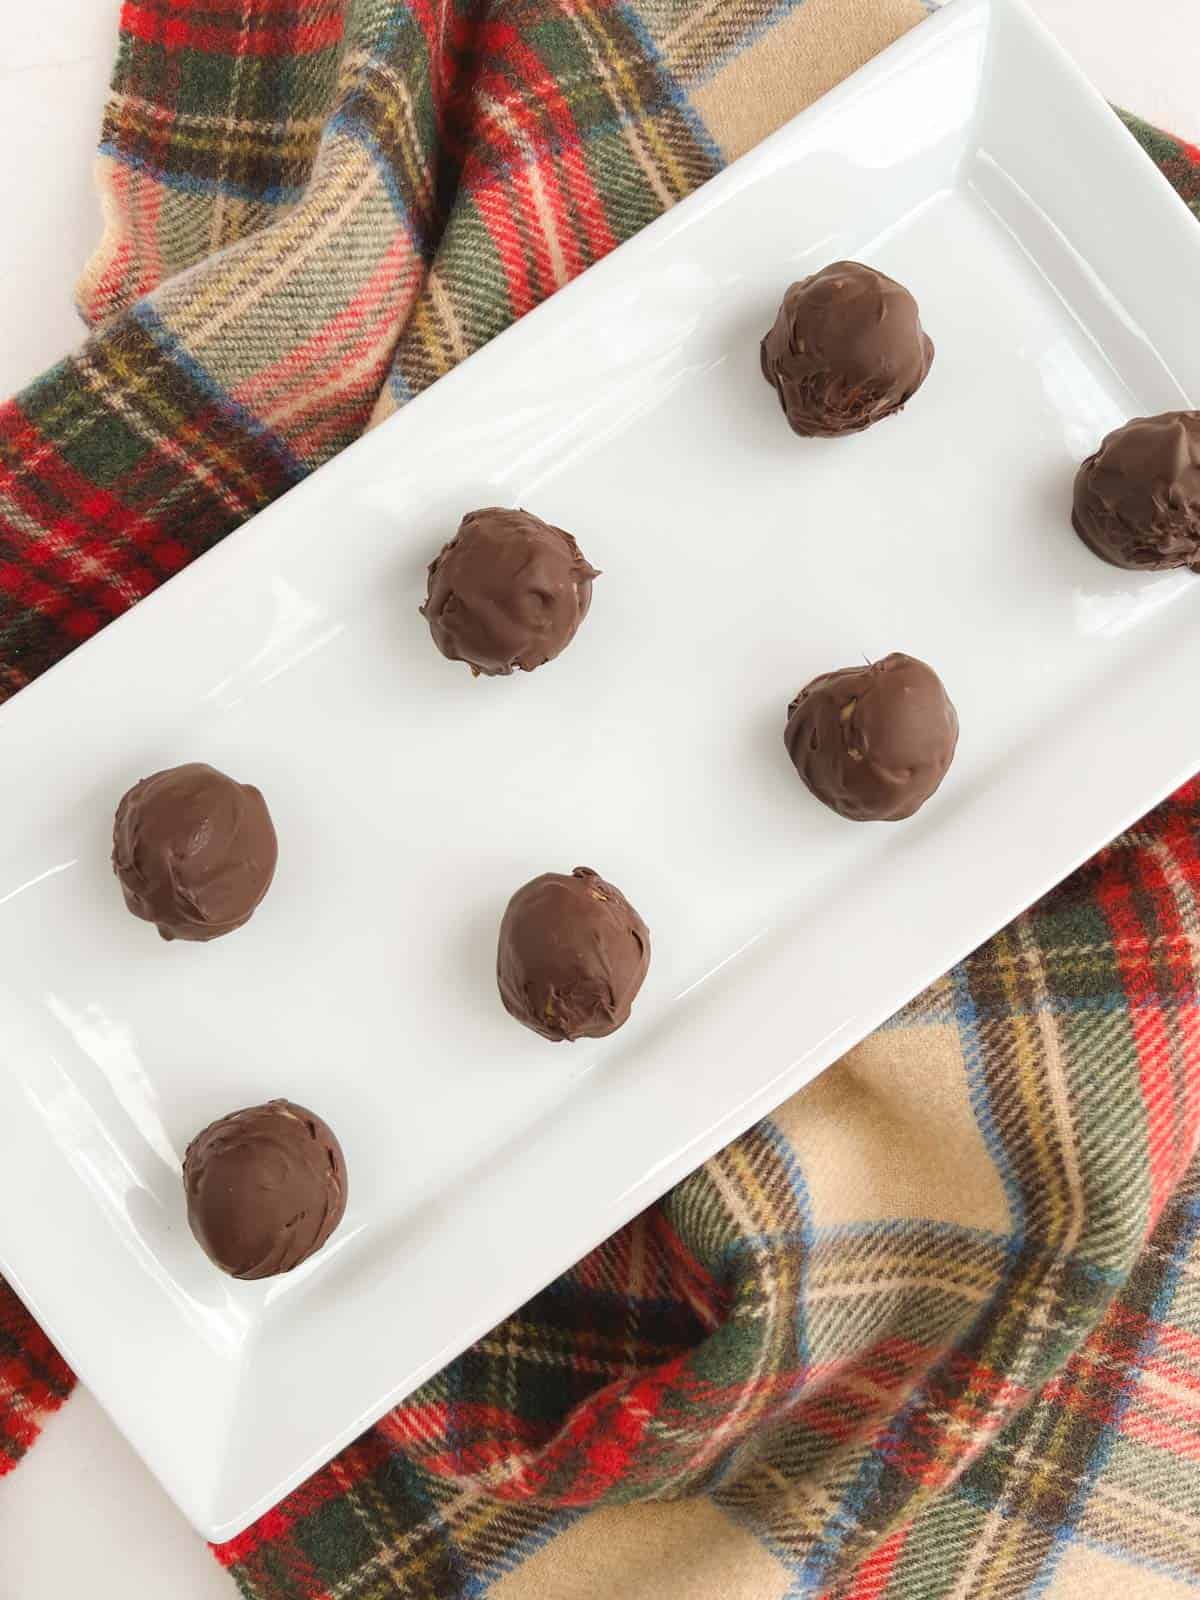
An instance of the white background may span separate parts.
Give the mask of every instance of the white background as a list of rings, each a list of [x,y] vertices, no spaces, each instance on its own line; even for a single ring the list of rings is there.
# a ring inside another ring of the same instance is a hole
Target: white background
[[[119,0],[44,0],[35,8],[5,3],[3,13],[4,64],[0,66],[0,305],[0,396],[18,387],[76,343],[80,332],[71,301],[74,281],[98,230],[98,213],[89,170],[110,66]],[[0,1600],[57,1600],[85,1592],[95,1600],[142,1595],[182,1600],[231,1600],[234,1588],[87,1394],[77,1391],[20,1469],[0,1485]],[[1190,0],[1032,0],[1034,4],[1107,97],[1200,143],[1200,24]]]

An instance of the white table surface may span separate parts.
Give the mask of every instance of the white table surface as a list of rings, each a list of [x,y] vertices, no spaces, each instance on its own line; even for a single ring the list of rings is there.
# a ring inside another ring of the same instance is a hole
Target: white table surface
[[[6,47],[0,82],[0,217],[0,397],[20,386],[78,342],[79,326],[71,299],[75,278],[96,235],[99,217],[89,171],[112,54],[119,0],[42,0],[38,7],[1,6]],[[78,1391],[19,1468],[0,1485],[0,1597],[9,1600],[58,1600],[84,1592],[94,1600],[127,1600],[130,1595],[161,1596],[176,1600],[231,1600],[235,1589],[88,1394]],[[1194,141],[1200,142],[1200,17],[1192,0],[1063,0],[1032,1],[1107,97]]]

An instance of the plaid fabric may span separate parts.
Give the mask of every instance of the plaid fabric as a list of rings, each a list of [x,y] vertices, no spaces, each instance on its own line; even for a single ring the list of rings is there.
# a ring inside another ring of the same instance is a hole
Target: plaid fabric
[[[2,1278],[0,1282],[0,1477],[12,1470],[38,1435],[41,1421],[60,1406],[75,1384],[73,1374]]]
[[[217,1556],[253,1600],[551,1600],[763,1600],[1105,1595],[1116,1580],[1159,1600],[1200,1585],[1200,1299],[1200,1243],[1197,785],[1191,785],[939,983],[830,1072],[522,1309]],[[99,161],[107,233],[79,291],[94,336],[0,412],[0,695],[10,693],[920,18],[918,0],[637,0],[460,0],[456,6],[376,0],[128,0]],[[16,1300],[0,1283],[0,1474],[16,1462],[73,1380]],[[1130,129],[1199,212],[1200,153],[1128,118]]]

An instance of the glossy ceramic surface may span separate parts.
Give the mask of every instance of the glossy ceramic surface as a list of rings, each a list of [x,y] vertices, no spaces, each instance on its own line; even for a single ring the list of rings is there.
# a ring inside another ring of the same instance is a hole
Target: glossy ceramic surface
[[[530,1293],[833,1059],[1200,764],[1200,737],[1164,690],[1200,673],[1196,582],[1183,574],[1142,578],[1103,567],[1073,538],[1067,517],[1075,462],[1123,418],[1200,400],[1200,234],[1180,203],[1059,50],[1011,1],[959,0],[24,692],[0,716],[0,1265],[197,1526],[227,1538]],[[125,912],[107,862],[112,807],[137,776],[183,760],[206,760],[265,790],[281,837],[276,885],[247,929],[208,946],[167,945]],[[178,1174],[183,1145],[213,1116],[276,1094],[312,1105],[338,1131],[350,1168],[350,1210],[332,1245],[288,1278],[244,1285],[218,1275],[190,1240]],[[791,437],[758,370],[757,344],[788,281],[842,255],[869,260],[913,289],[938,352],[930,378],[905,413],[855,438],[809,443]],[[941,672],[962,718],[960,752],[943,790],[910,824],[855,827],[821,810],[794,777],[781,742],[787,700],[815,672],[898,648],[925,657]],[[528,677],[477,682],[438,655],[418,614],[426,564],[467,507],[518,503],[575,532],[601,577],[588,621],[562,658]],[[624,888],[652,927],[655,960],[629,1026],[609,1040],[554,1047],[513,1024],[494,994],[494,934],[509,892],[538,871],[590,864]]]

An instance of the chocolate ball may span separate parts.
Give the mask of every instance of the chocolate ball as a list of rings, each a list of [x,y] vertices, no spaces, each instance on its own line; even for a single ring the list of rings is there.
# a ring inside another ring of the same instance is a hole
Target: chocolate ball
[[[207,764],[193,763],[162,771],[139,781],[120,801],[114,821],[112,862],[130,912],[156,925],[163,939],[208,941],[244,926],[268,890],[277,864],[277,838],[264,798],[256,787],[240,784]]]
[[[833,436],[860,431],[901,409],[926,379],[935,349],[922,329],[917,304],[907,289],[887,276],[859,263],[841,260],[788,287],[774,325],[760,343],[763,376],[775,388],[789,425],[800,436]]]
[[[258,1279],[290,1271],[322,1247],[340,1223],[347,1201],[347,1174],[342,1150],[330,1127],[310,1110],[282,1098],[224,1116],[204,1129],[188,1145],[183,1166],[188,1221],[195,1238],[212,1261],[224,1271],[239,1279]]]
[[[796,770],[814,795],[841,816],[858,821],[893,821],[911,817],[938,788],[951,764],[958,738],[958,718],[938,675],[928,665],[906,654],[894,653],[873,664],[842,669],[819,676],[802,689],[790,706],[784,740]]]
[[[438,649],[449,659],[465,661],[475,675],[508,675],[515,669],[529,672],[558,656],[571,641],[588,610],[596,571],[583,557],[572,535],[523,510],[488,508],[467,513],[456,534],[429,567],[427,600],[421,608]]]
[[[532,880],[514,894],[501,921],[496,972],[501,998],[509,1014],[546,1039],[557,1041],[609,1035],[626,1022],[651,960],[648,927],[620,891],[588,868],[577,867],[571,875],[548,873]]]
[[[1200,411],[1177,411],[1132,420],[1106,436],[1097,451],[1081,464],[1074,482],[1073,526],[1081,539],[1097,556],[1117,567],[1133,570],[1160,570],[1185,567],[1200,573]]]

